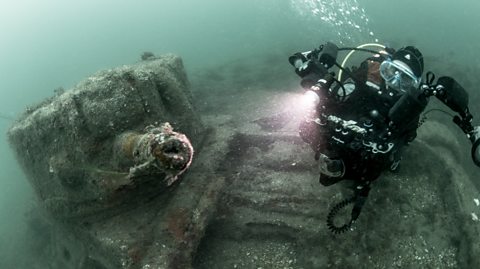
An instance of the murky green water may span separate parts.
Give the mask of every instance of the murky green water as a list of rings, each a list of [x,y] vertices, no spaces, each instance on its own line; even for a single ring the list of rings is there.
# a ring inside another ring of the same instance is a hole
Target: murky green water
[[[1,0],[0,5],[0,241],[0,268],[31,268],[20,262],[23,255],[29,255],[25,246],[25,214],[35,201],[32,191],[17,164],[8,146],[5,134],[11,122],[9,118],[15,117],[28,106],[52,95],[57,87],[68,88],[98,70],[135,62],[143,51],[151,51],[157,54],[172,52],[181,56],[191,77],[207,69],[222,68],[226,63],[269,55],[287,55],[292,52],[308,50],[329,40],[345,46],[352,46],[373,41],[396,47],[413,44],[419,48],[425,56],[426,68],[440,74],[453,76],[470,92],[470,108],[478,124],[480,94],[478,88],[480,37],[478,30],[480,26],[480,2],[465,0],[456,1],[374,0],[333,1],[319,0],[249,0],[239,1],[209,0],[115,1],[111,0],[91,1],[32,0],[18,1]],[[468,170],[474,169],[472,163],[465,163]],[[268,68],[268,61],[257,68]],[[246,66],[249,70],[257,66]]]

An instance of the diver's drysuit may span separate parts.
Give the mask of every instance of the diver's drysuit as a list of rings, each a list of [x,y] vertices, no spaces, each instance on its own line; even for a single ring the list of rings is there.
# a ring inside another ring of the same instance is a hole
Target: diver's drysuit
[[[292,55],[288,60],[295,68],[296,73],[302,78],[301,83],[304,89],[318,96],[313,108],[300,125],[300,137],[311,146],[320,165],[320,183],[327,186],[344,179],[354,180],[357,186],[354,197],[337,205],[329,216],[333,218],[334,212],[349,203],[355,203],[351,223],[340,228],[333,226],[331,219],[329,225],[334,232],[345,232],[358,216],[370,189],[369,184],[380,176],[383,170],[396,170],[401,157],[401,149],[415,139],[421,113],[427,105],[429,96],[434,95],[459,114],[454,120],[477,146],[471,152],[478,152],[478,148],[480,128],[471,126],[472,117],[468,109],[468,94],[456,81],[449,77],[442,77],[433,85],[434,75],[430,71],[427,75],[427,81],[421,84],[421,78],[423,71],[423,57],[417,49],[410,46],[397,51],[382,46],[381,52],[361,48],[340,48],[328,42],[317,49]],[[374,54],[362,62],[358,68],[347,69],[343,66],[348,58],[341,65],[336,62],[338,50],[363,50]],[[334,66],[339,67],[339,77],[329,70]],[[478,155],[473,160],[478,164]],[[368,44],[379,47],[378,44]]]

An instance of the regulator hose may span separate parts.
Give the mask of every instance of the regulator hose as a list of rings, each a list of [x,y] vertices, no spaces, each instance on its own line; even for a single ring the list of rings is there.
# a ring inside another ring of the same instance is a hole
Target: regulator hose
[[[339,211],[350,204],[355,202],[356,201],[356,197],[353,197],[346,199],[336,204],[330,211],[327,217],[327,226],[330,231],[336,234],[341,234],[347,232],[350,228],[354,222],[353,218],[347,223],[346,223],[341,226],[335,226],[334,221],[335,216],[339,213]]]
[[[361,212],[363,206],[368,196],[370,189],[370,185],[369,187],[370,182],[364,182],[356,187],[354,196],[346,199],[336,204],[330,211],[327,217],[327,226],[332,233],[339,234],[344,233],[349,230],[354,223],[358,218]],[[335,216],[337,215],[339,211],[351,203],[355,204],[354,205],[351,212],[351,218],[349,222],[344,224],[341,226],[335,226],[334,221]]]

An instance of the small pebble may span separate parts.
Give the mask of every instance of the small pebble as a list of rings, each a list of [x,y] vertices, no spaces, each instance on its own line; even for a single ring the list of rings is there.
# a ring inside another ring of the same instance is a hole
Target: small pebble
[[[474,221],[478,221],[479,220],[477,215],[475,213],[471,213],[472,219]]]

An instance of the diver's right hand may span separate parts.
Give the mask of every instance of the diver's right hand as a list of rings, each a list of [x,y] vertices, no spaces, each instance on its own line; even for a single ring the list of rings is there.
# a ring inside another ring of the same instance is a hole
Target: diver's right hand
[[[468,135],[470,135],[470,139],[472,142],[472,148],[471,152],[472,158],[475,164],[480,167],[480,126],[476,126],[473,131]]]

